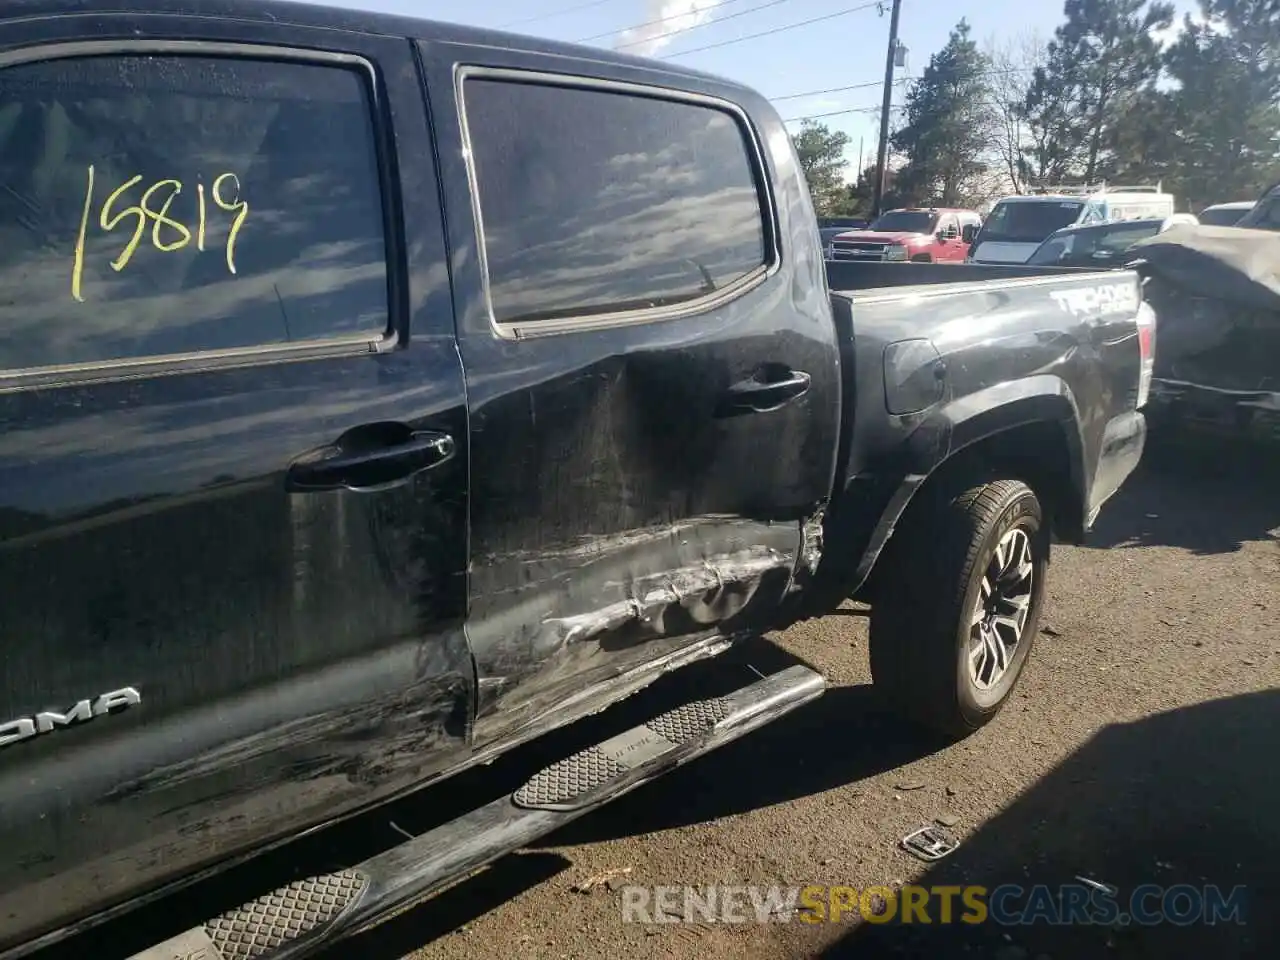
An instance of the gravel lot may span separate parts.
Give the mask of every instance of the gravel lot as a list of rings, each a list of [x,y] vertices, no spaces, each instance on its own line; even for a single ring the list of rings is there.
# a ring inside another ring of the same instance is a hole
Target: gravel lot
[[[1103,512],[1090,548],[1055,547],[1049,610],[1017,697],[992,725],[963,743],[942,749],[878,712],[868,680],[866,618],[852,607],[730,654],[711,671],[686,671],[655,694],[725,682],[750,664],[768,672],[797,657],[823,670],[833,687],[812,705],[646,787],[354,940],[332,948],[325,960],[489,960],[493,958],[720,958],[929,956],[1140,958],[1275,955],[1280,932],[1272,907],[1280,895],[1280,777],[1280,549],[1280,471],[1215,448],[1150,451],[1141,469]],[[1080,875],[1129,890],[1140,883],[1247,884],[1251,898],[1244,926],[1047,927],[755,924],[623,924],[619,884],[826,883],[858,886],[900,883],[1062,883]],[[313,852],[332,864],[371,841],[391,843],[389,822],[416,832],[526,776],[544,759],[528,752],[357,826],[358,839],[316,841]],[[941,816],[964,841],[953,856],[929,866],[897,849],[900,836]],[[95,936],[95,952],[145,937],[136,920]],[[620,729],[635,721],[623,707],[604,716]]]

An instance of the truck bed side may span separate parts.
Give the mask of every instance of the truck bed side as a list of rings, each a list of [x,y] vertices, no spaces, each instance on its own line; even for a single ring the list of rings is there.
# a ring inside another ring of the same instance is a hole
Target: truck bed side
[[[843,424],[827,543],[841,545],[829,552],[824,580],[834,576],[843,592],[863,584],[904,509],[920,486],[944,464],[964,455],[1016,461],[1023,473],[1036,477],[1051,499],[1055,535],[1069,543],[1083,540],[1097,512],[1139,462],[1146,426],[1138,407],[1141,362],[1137,319],[1142,290],[1137,273],[1014,266],[828,263],[828,275],[845,373]]]

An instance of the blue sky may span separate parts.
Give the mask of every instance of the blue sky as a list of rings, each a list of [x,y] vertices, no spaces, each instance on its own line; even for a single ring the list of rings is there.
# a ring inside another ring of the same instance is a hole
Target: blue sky
[[[861,141],[865,163],[874,158],[889,19],[867,0],[332,0],[333,4],[491,27],[607,47],[626,42],[628,52],[647,54],[743,81],[774,100],[785,119],[825,113],[820,121],[851,136],[847,159],[856,165]],[[917,77],[959,19],[966,16],[978,42],[1011,40],[1036,31],[1046,39],[1061,20],[1062,0],[903,0],[899,34],[908,51],[907,64],[896,76]],[[797,97],[793,95],[861,84],[866,87]],[[1192,10],[1195,0],[1175,0],[1180,10]],[[767,31],[779,31],[757,39],[741,39]],[[674,13],[685,15],[657,23],[660,17]],[[895,91],[895,103],[901,103],[901,85]],[[812,19],[818,22],[780,30]]]

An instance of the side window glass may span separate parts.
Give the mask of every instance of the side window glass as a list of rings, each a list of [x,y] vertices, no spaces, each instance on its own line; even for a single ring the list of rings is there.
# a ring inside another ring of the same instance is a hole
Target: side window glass
[[[366,79],[347,67],[211,57],[122,55],[45,60],[0,69],[0,369],[94,362],[308,341],[344,335],[378,337],[388,326],[387,273],[380,185]]]
[[[742,130],[733,115],[711,107],[626,93],[472,77],[464,82],[463,96],[480,208],[490,293],[495,321],[507,323],[604,314],[673,305],[704,297],[754,273],[766,264],[765,230],[754,165]]]

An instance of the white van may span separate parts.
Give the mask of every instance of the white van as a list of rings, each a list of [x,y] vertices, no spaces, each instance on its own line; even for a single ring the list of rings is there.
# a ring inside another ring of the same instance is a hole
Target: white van
[[[1068,226],[1136,219],[1160,219],[1174,215],[1175,202],[1173,195],[1162,192],[1159,184],[1152,186],[1104,186],[1095,187],[1062,187],[1025,195],[1006,197],[996,203],[973,241],[968,258],[970,262],[1016,264],[1024,263],[1049,235]]]

